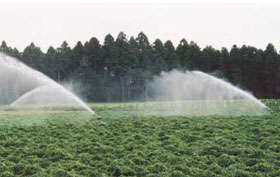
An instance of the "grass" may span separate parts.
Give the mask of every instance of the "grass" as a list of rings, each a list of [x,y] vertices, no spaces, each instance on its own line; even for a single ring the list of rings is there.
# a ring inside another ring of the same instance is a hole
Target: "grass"
[[[189,115],[179,116],[175,114],[166,116],[162,114],[147,114],[147,109],[138,109],[137,103],[127,103],[93,104],[89,105],[102,117],[101,121],[97,116],[93,116],[81,111],[46,110],[42,111],[37,110],[8,111],[0,107],[0,176],[96,176],[100,177],[105,176],[172,176],[176,177],[187,176],[203,177],[220,176],[244,177],[259,176],[280,176],[280,137],[279,100],[263,100],[271,109],[270,114],[259,116],[235,116],[231,115],[225,116],[197,116]]]

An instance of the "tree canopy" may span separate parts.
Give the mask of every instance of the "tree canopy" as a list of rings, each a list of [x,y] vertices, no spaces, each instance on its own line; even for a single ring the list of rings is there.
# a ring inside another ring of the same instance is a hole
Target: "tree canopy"
[[[65,40],[58,49],[50,46],[47,52],[43,52],[39,47],[32,43],[21,52],[15,48],[9,47],[5,41],[1,42],[0,51],[16,58],[30,66],[42,72],[51,78],[59,82],[74,80],[80,83],[83,87],[83,96],[89,101],[132,101],[143,97],[147,92],[147,80],[151,79],[154,75],[158,75],[163,71],[169,71],[173,69],[188,70],[198,70],[209,73],[213,73],[244,89],[254,93],[259,98],[280,98],[280,55],[272,44],[268,44],[265,50],[255,48],[255,47],[244,45],[240,47],[233,45],[231,49],[222,48],[220,51],[210,46],[201,49],[194,41],[189,41],[182,39],[177,47],[169,40],[162,42],[159,38],[151,43],[146,35],[142,31],[135,37],[128,38],[124,32],[120,32],[115,39],[111,34],[106,35],[103,43],[94,37],[84,43],[79,41],[72,49]]]

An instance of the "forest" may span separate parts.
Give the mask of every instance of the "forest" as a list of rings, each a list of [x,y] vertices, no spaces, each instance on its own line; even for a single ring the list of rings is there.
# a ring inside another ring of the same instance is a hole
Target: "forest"
[[[150,42],[147,36],[142,31],[135,37],[131,37],[128,39],[125,33],[120,32],[115,39],[111,34],[106,35],[103,43],[94,37],[84,43],[79,41],[72,49],[65,40],[59,48],[49,47],[47,51],[43,52],[39,47],[32,43],[21,52],[2,41],[0,48],[0,52],[16,58],[29,66],[42,72],[57,82],[74,82],[81,86],[80,92],[87,101],[93,102],[108,102],[133,101],[147,98],[147,82],[162,72],[167,72],[174,69],[183,70],[197,70],[212,74],[254,94],[257,98],[280,98],[280,55],[272,44],[268,44],[265,50],[259,49],[252,46],[244,45],[240,47],[233,45],[231,49],[223,48],[220,50],[216,49],[209,45],[204,48],[199,47],[194,41],[181,40],[177,47],[169,40],[164,42],[157,38],[154,42]]]

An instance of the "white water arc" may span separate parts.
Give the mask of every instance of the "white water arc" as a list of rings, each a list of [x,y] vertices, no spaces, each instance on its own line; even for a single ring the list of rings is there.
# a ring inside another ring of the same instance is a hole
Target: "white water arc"
[[[152,90],[151,94],[150,101],[158,103],[154,107],[150,107],[146,111],[156,112],[157,111],[164,111],[169,114],[188,115],[261,115],[266,114],[268,109],[266,105],[265,105],[251,94],[223,80],[208,74],[198,71],[183,71],[173,70],[169,72],[164,72],[159,76],[155,77],[148,87]]]
[[[9,105],[14,106],[28,104],[74,104],[84,109],[93,114],[95,113],[79,98],[61,85],[51,79],[42,73],[26,65],[14,58],[5,55],[0,53],[0,80],[2,87],[0,87],[0,98],[2,98],[3,102],[13,102]]]
[[[247,92],[244,91],[237,87],[236,87],[229,83],[224,81],[225,80],[219,79],[217,78],[208,74],[198,71],[193,71],[193,73],[198,75],[199,76],[206,78],[213,81],[214,82],[218,84],[223,85],[237,94],[238,94],[246,98],[247,98],[252,101],[256,104],[260,106],[260,107],[267,108],[267,106],[265,105],[259,100],[252,95]]]

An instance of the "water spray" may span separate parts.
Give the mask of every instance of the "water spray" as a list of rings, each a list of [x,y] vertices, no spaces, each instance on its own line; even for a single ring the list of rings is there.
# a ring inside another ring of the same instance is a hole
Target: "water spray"
[[[5,55],[0,53],[0,79],[3,87],[0,87],[0,96],[4,102],[9,103],[12,107],[30,105],[52,105],[73,105],[81,108],[85,110],[94,115],[96,115],[94,111],[87,106],[84,102],[73,93],[65,88],[61,85],[48,77],[42,73],[26,65],[14,58]]]

